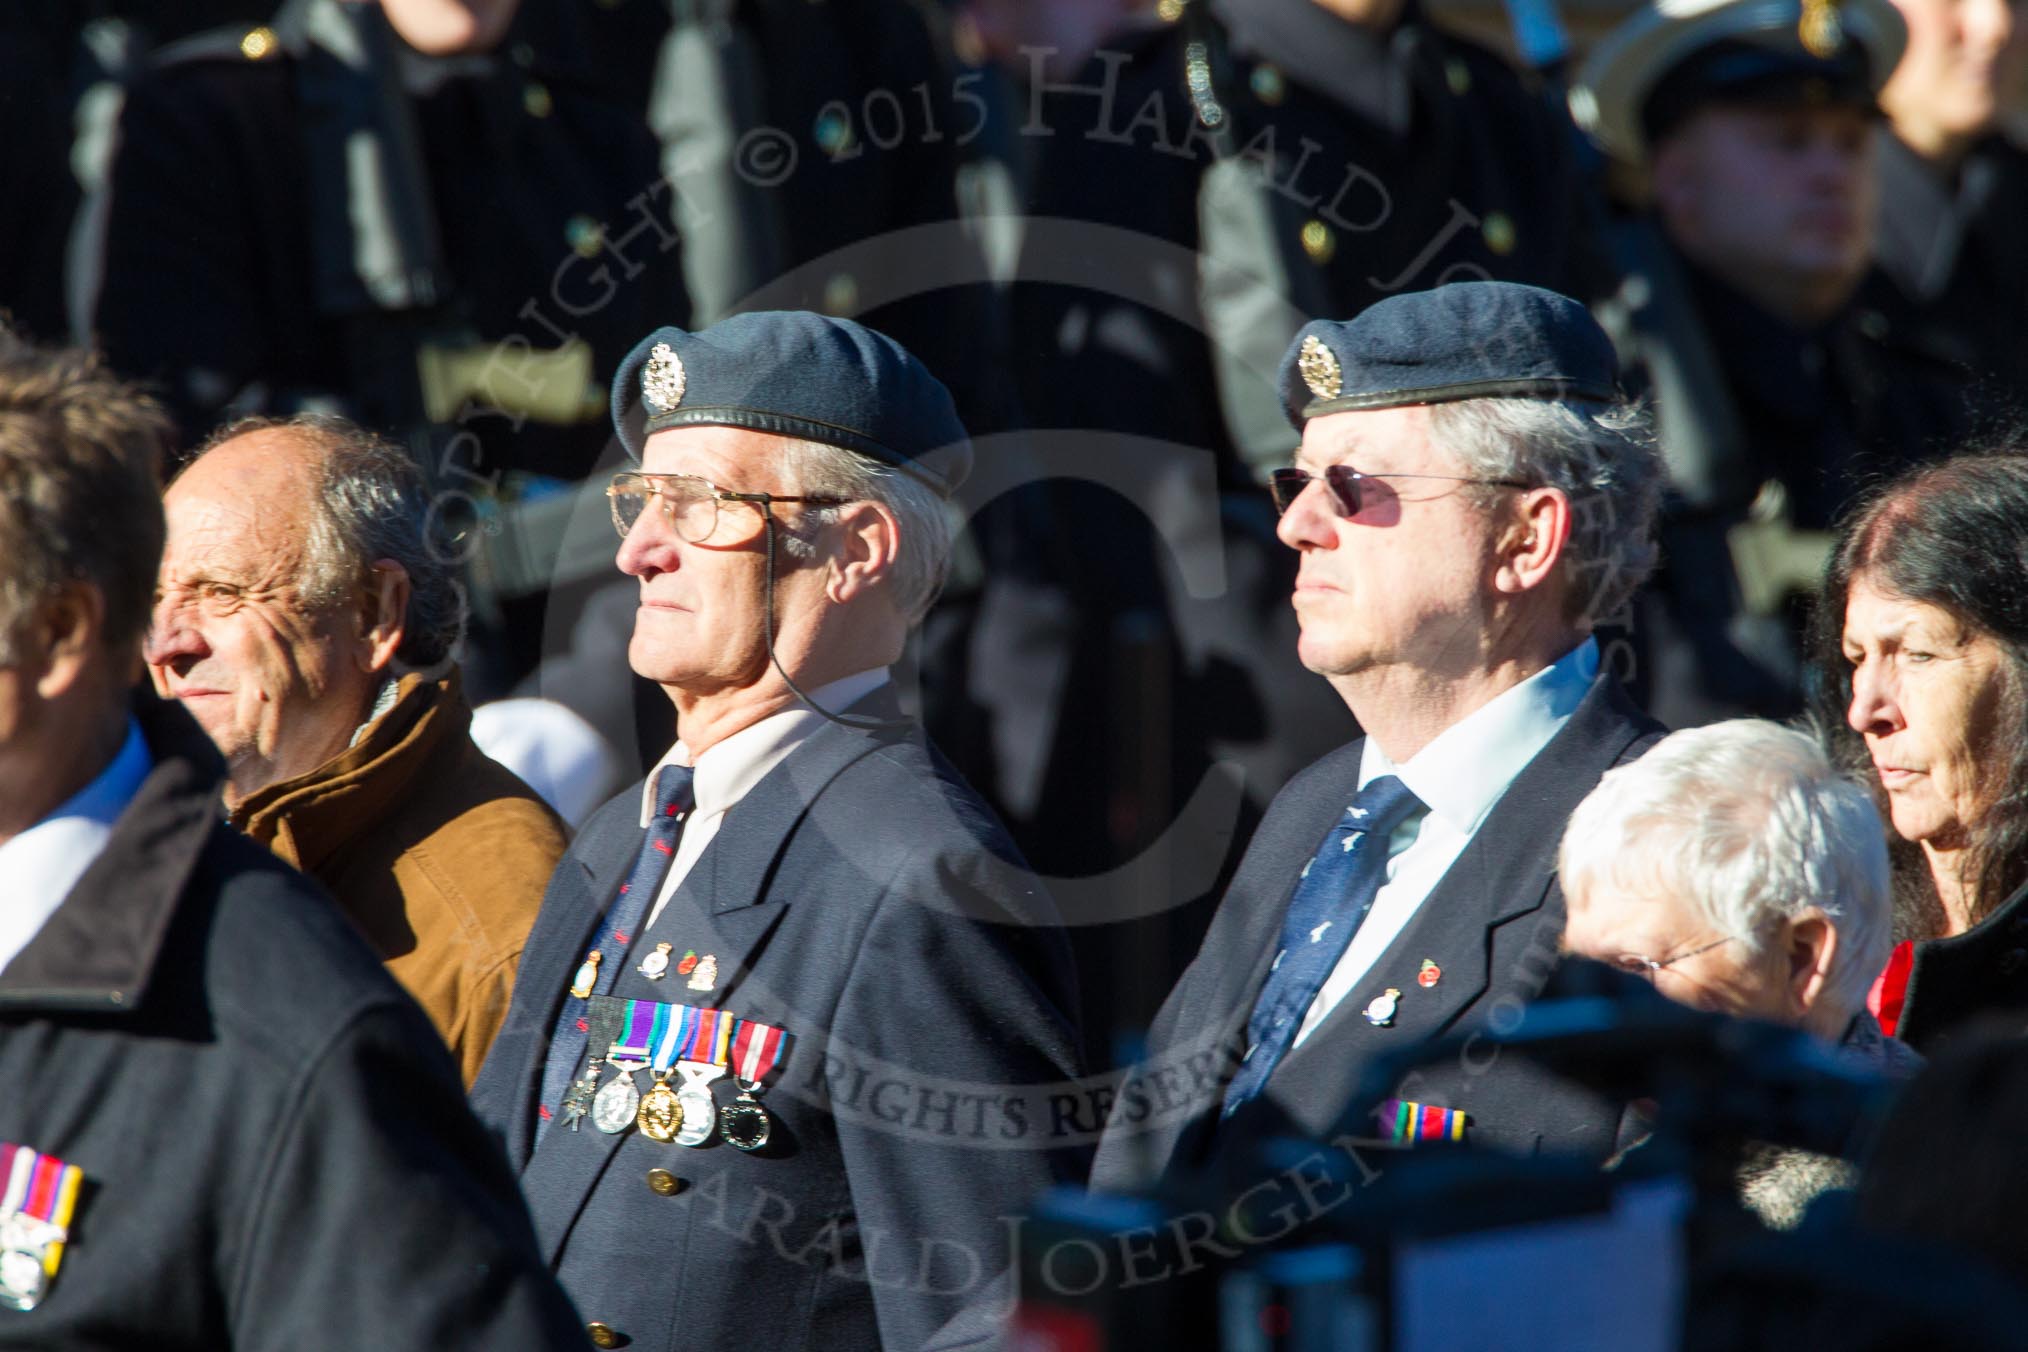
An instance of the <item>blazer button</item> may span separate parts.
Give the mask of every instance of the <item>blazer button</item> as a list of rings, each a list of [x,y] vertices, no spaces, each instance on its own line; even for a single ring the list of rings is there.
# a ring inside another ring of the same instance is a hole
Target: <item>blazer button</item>
[[[659,1196],[674,1196],[682,1187],[681,1181],[668,1170],[661,1168],[654,1168],[647,1172],[647,1183],[651,1190]]]
[[[593,1345],[601,1349],[610,1349],[622,1346],[625,1341],[621,1334],[603,1322],[594,1321],[587,1324],[586,1331]]]

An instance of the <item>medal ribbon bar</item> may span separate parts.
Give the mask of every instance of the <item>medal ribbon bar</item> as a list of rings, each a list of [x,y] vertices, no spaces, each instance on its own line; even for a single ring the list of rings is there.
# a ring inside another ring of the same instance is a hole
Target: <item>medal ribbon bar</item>
[[[785,1057],[791,1038],[785,1030],[751,1020],[739,1020],[731,1049],[733,1069],[737,1079],[746,1085],[758,1086]]]
[[[626,1011],[624,1040],[614,1045],[609,1059],[647,1059],[655,1047],[654,1037],[656,1016],[667,1008],[653,1001],[633,999],[626,1001]]]
[[[39,1256],[45,1279],[56,1276],[83,1175],[81,1168],[23,1146],[0,1142],[0,1173],[6,1178],[5,1191],[0,1194],[0,1219],[22,1216],[48,1227]]]

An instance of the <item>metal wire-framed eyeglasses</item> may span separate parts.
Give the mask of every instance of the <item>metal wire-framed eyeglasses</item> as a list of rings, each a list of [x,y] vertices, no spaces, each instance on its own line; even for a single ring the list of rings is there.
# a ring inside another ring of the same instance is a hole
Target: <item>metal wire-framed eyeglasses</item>
[[[718,529],[721,503],[739,503],[755,505],[748,529],[736,539],[726,538],[723,543],[738,543],[758,532],[772,503],[799,503],[817,506],[843,506],[845,498],[746,492],[725,489],[698,475],[660,474],[634,471],[615,474],[607,490],[614,526],[622,539],[627,538],[653,498],[660,503],[663,516],[681,540],[695,544],[709,540]]]
[[[1348,465],[1338,464],[1326,467],[1321,475],[1313,475],[1302,469],[1290,467],[1273,470],[1270,476],[1270,489],[1278,514],[1285,514],[1312,481],[1321,477],[1330,496],[1341,513],[1348,518],[1358,515],[1364,503],[1361,485],[1362,480],[1420,479],[1519,488],[1530,487],[1523,481],[1428,474],[1359,471]]]

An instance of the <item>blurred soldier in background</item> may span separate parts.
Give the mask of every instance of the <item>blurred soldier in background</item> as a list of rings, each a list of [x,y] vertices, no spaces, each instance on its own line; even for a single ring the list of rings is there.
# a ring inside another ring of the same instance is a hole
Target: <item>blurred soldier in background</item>
[[[1899,345],[1881,317],[1852,303],[1870,260],[1877,181],[1871,123],[1877,94],[1902,52],[1905,27],[1887,0],[1767,4],[1730,1],[1641,11],[1602,41],[1587,59],[1572,105],[1600,145],[1635,179],[1645,207],[1615,223],[1615,256],[1626,272],[1620,291],[1600,308],[1636,381],[1654,398],[1673,494],[1663,533],[1667,569],[1640,613],[1649,708],[1665,722],[1678,726],[1741,712],[1784,717],[1800,708],[1799,608],[1820,577],[1832,522],[1865,479],[1943,447],[1963,424],[1961,381]]]
[[[668,195],[657,187],[652,143],[621,108],[535,64],[528,51],[498,57],[519,0],[340,5],[328,0],[289,0],[268,27],[212,31],[163,48],[129,90],[113,172],[104,256],[96,280],[96,326],[120,366],[162,382],[189,438],[224,414],[330,407],[389,430],[457,421],[478,438],[426,470],[491,478],[509,467],[580,477],[602,445],[598,391],[647,311],[662,315],[677,298]]]
[[[9,132],[0,143],[0,310],[19,328],[48,338],[64,332],[62,283],[65,234],[78,191],[68,167],[67,105],[62,71],[63,29],[39,8],[16,3],[0,9],[0,115]]]
[[[1582,231],[1567,116],[1492,53],[1441,30],[1414,0],[1166,0],[1136,28],[1114,36],[1074,78],[1034,66],[1023,132],[1044,152],[1015,303],[1025,402],[1046,470],[1069,481],[1054,484],[1055,566],[1069,602],[1056,630],[1034,636],[1032,648],[1061,653],[1065,671],[1024,691],[1043,763],[1020,820],[1023,844],[1049,873],[1087,876],[1137,857],[1167,859],[1140,884],[1150,910],[1210,894],[1263,807],[1292,772],[1356,731],[1342,702],[1295,661],[1295,619],[1287,604],[1296,556],[1277,542],[1263,476],[1286,463],[1297,442],[1275,396],[1274,368],[1297,329],[1310,316],[1350,317],[1387,295],[1462,279],[1499,278],[1582,292]],[[1137,950],[1169,939],[1180,962],[1202,917],[1162,919],[1162,932],[1121,942]],[[1147,848],[1175,823],[1190,856]],[[1143,1022],[1167,973],[1151,971]]]
[[[1897,328],[1925,350],[1978,375],[1980,404],[2017,417],[2028,405],[2028,230],[2028,153],[2001,128],[2003,112],[2019,103],[2028,56],[2028,28],[2011,0],[1896,0],[1908,28],[1908,48],[1879,97],[1889,122],[1878,134],[1882,183],[1876,256],[1878,275],[1868,297],[1897,320]]]
[[[191,441],[228,414],[337,410],[406,443],[454,519],[524,491],[509,472],[576,480],[605,446],[602,388],[633,333],[683,307],[672,205],[647,131],[550,45],[537,52],[514,36],[520,0],[388,0],[384,5],[288,0],[265,27],[217,29],[162,48],[128,87],[90,292],[98,337],[120,370],[159,382]],[[489,690],[533,662],[542,637],[540,596],[499,616],[486,592],[473,605],[496,639],[476,676]]]

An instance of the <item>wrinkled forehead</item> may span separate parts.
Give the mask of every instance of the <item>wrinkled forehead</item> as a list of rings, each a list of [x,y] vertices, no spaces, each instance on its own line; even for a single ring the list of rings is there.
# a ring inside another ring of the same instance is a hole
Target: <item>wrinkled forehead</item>
[[[1431,408],[1422,404],[1398,407],[1330,413],[1307,419],[1295,461],[1298,466],[1315,471],[1334,464],[1349,464],[1365,472],[1455,472],[1457,459],[1430,439]]]
[[[650,434],[643,444],[640,469],[650,473],[693,474],[728,487],[743,487],[749,479],[756,482],[785,473],[791,439],[768,433],[733,426],[700,424],[667,428]]]

